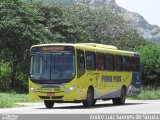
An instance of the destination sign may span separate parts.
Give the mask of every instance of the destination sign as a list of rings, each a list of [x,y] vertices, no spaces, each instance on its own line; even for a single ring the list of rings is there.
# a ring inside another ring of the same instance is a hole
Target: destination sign
[[[34,47],[31,49],[31,53],[36,53],[41,52],[39,53],[44,52],[50,52],[63,51],[70,51],[74,52],[74,47],[70,46],[37,46],[39,47]]]
[[[63,47],[56,47],[50,46],[52,47],[43,47],[42,50],[45,51],[64,51],[66,49]]]

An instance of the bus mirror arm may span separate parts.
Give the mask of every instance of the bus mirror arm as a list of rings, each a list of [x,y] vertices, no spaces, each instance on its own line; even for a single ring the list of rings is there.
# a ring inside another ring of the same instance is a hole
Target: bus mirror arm
[[[28,60],[26,59],[29,58],[29,53],[30,53],[28,49],[26,51],[25,49],[24,56],[24,61]]]

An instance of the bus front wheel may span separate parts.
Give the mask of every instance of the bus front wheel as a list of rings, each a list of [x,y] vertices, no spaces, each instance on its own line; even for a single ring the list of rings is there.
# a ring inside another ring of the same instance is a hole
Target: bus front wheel
[[[125,104],[126,94],[126,89],[123,87],[121,90],[120,97],[118,98],[113,98],[112,100],[114,105],[120,105]]]
[[[96,101],[94,99],[94,93],[93,89],[89,88],[87,92],[86,100],[83,101],[83,106],[86,107],[90,107],[94,106]]]
[[[44,100],[45,107],[48,108],[53,108],[54,102],[49,100]]]

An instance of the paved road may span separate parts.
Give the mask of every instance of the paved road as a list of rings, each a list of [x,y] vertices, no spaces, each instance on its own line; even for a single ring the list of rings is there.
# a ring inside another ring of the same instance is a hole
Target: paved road
[[[121,106],[117,106],[113,105],[111,101],[99,101],[97,102],[95,107],[91,108],[86,108],[82,107],[82,104],[70,104],[72,103],[55,104],[55,107],[52,109],[46,109],[43,104],[44,103],[19,103],[20,106],[14,108],[10,108],[0,109],[0,114],[6,113],[11,114],[99,114],[116,113],[114,114],[121,113],[119,114],[124,113],[128,114],[133,113],[137,114],[136,113],[140,114],[140,113],[144,114],[151,113],[160,113],[160,100],[127,100],[125,105]]]

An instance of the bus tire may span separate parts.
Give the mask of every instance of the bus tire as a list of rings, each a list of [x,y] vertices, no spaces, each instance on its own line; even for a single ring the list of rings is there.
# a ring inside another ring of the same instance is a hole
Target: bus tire
[[[54,102],[49,100],[44,100],[44,104],[46,108],[53,108]]]
[[[94,93],[93,89],[89,88],[87,92],[86,100],[83,101],[83,106],[86,107],[91,107],[95,105],[96,101],[94,99]]]
[[[113,98],[112,100],[114,105],[121,105],[125,104],[126,94],[126,90],[123,86],[121,90],[120,97],[118,98]]]
[[[95,99],[94,99],[93,103],[93,107],[95,105],[97,100]]]

